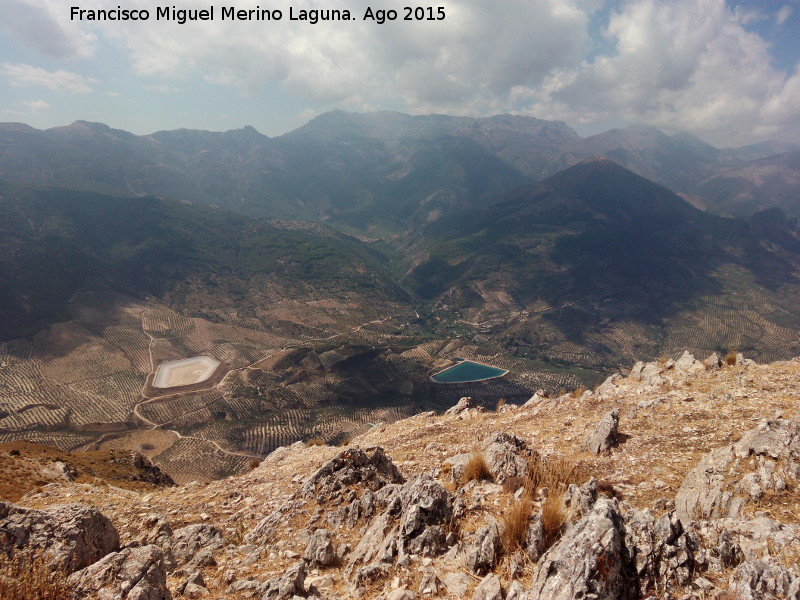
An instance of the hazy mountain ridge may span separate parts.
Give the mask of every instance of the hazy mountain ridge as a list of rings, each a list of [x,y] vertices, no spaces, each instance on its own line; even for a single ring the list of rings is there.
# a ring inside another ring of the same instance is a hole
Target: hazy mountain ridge
[[[302,287],[357,292],[365,298],[380,295],[402,298],[404,293],[390,280],[386,257],[352,238],[317,224],[286,223],[251,218],[228,211],[173,202],[150,197],[120,198],[53,188],[41,190],[2,185],[0,199],[0,238],[5,251],[0,258],[0,296],[5,298],[0,340],[32,334],[54,320],[67,320],[66,303],[79,291],[108,288],[141,297],[166,295],[178,301],[187,286],[228,306],[235,297],[242,311],[258,299],[258,286],[272,277],[302,295]],[[184,300],[183,307],[191,311],[191,299]]]
[[[395,235],[466,208],[477,208],[493,203],[496,196],[524,183],[534,183],[587,158],[602,154],[648,179],[658,182],[716,212],[744,215],[743,209],[727,203],[717,190],[716,178],[723,177],[735,196],[739,179],[730,174],[768,156],[772,150],[792,150],[791,144],[766,143],[740,149],[718,150],[686,132],[669,136],[654,128],[637,124],[582,139],[564,123],[510,115],[474,118],[441,115],[413,116],[390,112],[359,114],[336,111],[320,115],[301,128],[271,139],[250,127],[219,133],[191,130],[161,131],[144,137],[85,121],[43,131],[18,124],[0,124],[0,177],[19,182],[58,186],[117,195],[151,195],[227,207],[250,215],[325,221],[358,231]],[[743,191],[758,199],[744,207],[751,212],[777,204],[794,215],[799,212],[792,186],[796,166],[775,163],[771,171],[760,170],[761,178],[747,183]]]

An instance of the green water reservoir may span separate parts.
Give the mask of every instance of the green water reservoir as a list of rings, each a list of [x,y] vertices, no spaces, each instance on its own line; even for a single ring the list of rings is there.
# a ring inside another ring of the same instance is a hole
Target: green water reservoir
[[[498,377],[505,375],[509,371],[486,365],[466,360],[454,366],[444,370],[436,374],[431,377],[432,381],[439,383],[458,383],[475,382]]]

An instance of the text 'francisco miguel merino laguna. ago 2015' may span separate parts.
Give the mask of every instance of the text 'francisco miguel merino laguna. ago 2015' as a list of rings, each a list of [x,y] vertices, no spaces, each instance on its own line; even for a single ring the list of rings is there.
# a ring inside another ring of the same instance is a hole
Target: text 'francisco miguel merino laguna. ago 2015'
[[[252,9],[238,9],[234,6],[220,7],[210,6],[206,9],[184,9],[173,6],[163,6],[152,9],[127,9],[120,6],[114,9],[87,9],[72,5],[70,9],[70,20],[77,21],[149,21],[153,16],[155,21],[169,21],[181,24],[197,21],[282,21],[286,16],[288,21],[303,21],[313,24],[323,21],[353,21],[360,20],[347,9],[297,9],[289,6],[288,11],[277,9],[263,9],[259,7]],[[445,10],[443,6],[405,6],[398,9],[384,9],[376,10],[367,6],[361,20],[382,24],[388,21],[440,21],[445,19]]]

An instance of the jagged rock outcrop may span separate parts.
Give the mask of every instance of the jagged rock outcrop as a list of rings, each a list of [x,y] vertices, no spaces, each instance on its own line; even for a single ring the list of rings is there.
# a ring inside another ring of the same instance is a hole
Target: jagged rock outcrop
[[[305,482],[301,490],[301,495],[307,498],[316,497],[320,503],[335,498],[340,491],[347,486],[357,484],[374,492],[386,485],[392,483],[401,483],[405,481],[401,473],[380,447],[364,450],[356,447],[344,450],[326,463],[310,477]]]
[[[333,537],[332,532],[322,529],[316,529],[310,538],[303,555],[304,560],[312,567],[325,567],[334,565],[337,561],[337,556],[335,548],[332,541]]]
[[[765,517],[758,517],[750,519],[721,519],[696,523],[696,532],[703,547],[710,550],[708,561],[716,570],[734,567],[747,560],[755,560],[770,556],[793,555],[800,547],[800,524],[787,524]]]
[[[419,593],[423,595],[436,595],[445,589],[444,583],[441,580],[434,569],[428,567],[424,569],[419,588]]]
[[[482,451],[488,467],[495,480],[499,483],[510,477],[525,477],[528,472],[528,463],[527,459],[529,453],[526,442],[512,434],[504,433],[497,433],[492,435],[483,442]]]
[[[703,457],[696,467],[689,472],[678,491],[675,501],[678,518],[683,521],[735,517],[739,515],[742,507],[749,501],[758,501],[766,490],[781,492],[785,490],[788,481],[800,479],[800,422],[783,419],[776,419],[763,422],[747,433],[737,443],[713,450]]]
[[[494,574],[489,574],[481,581],[473,593],[472,600],[503,600],[503,593],[500,579],[498,575]]]
[[[192,599],[204,598],[210,596],[210,593],[206,586],[205,581],[200,571],[194,571],[180,584],[176,590],[177,594]]]
[[[625,516],[625,543],[642,593],[661,593],[689,584],[703,560],[702,554],[698,552],[699,546],[697,537],[692,533],[686,531],[673,512],[664,514],[656,519],[647,509],[639,511],[635,511]]]
[[[304,561],[300,561],[287,569],[285,573],[280,577],[268,581],[264,586],[262,600],[291,600],[294,596],[306,597],[306,590],[304,586],[304,582],[306,577],[306,566]]]
[[[206,556],[223,545],[224,541],[222,533],[213,525],[202,523],[187,526],[176,530],[173,535],[172,552],[177,565],[191,564],[197,566],[205,566],[196,563],[201,562],[209,563]],[[199,558],[204,560],[198,561]]]
[[[476,407],[471,397],[462,397],[455,405],[445,411],[445,415],[458,415],[468,410]]]
[[[597,480],[593,477],[581,485],[570,484],[564,496],[565,505],[570,509],[575,517],[581,517],[589,513],[593,509],[598,496]]]
[[[172,486],[176,484],[171,477],[162,471],[159,467],[152,464],[151,461],[139,452],[135,451],[131,451],[120,456],[116,456],[111,459],[111,462],[131,466],[136,471],[127,478],[132,481],[138,481],[150,483],[158,485],[168,485]]]
[[[781,565],[772,564],[762,560],[754,559],[745,562],[738,566],[730,577],[729,590],[735,594],[737,599],[746,600],[761,600],[765,598],[779,598],[789,600],[800,600],[800,574]]]
[[[29,549],[35,552],[43,552],[52,568],[64,569],[66,573],[72,573],[90,565],[110,553],[119,549],[119,534],[109,519],[95,508],[75,504],[54,506],[46,510],[30,509],[0,501],[0,549],[8,555],[20,549]]]
[[[172,528],[167,520],[163,515],[157,514],[150,514],[145,517],[143,524],[147,530],[146,533],[129,545],[137,545],[142,546],[154,544],[160,547],[164,554],[164,561],[168,571],[172,571],[177,565],[172,549],[174,541]]]
[[[374,518],[348,560],[348,573],[357,565],[378,562],[391,563],[396,556],[399,560],[410,554],[425,556],[438,556],[446,550],[444,527],[453,514],[453,497],[439,482],[427,475],[421,475],[405,484],[389,484],[375,494],[377,505],[385,507],[380,515]]]
[[[108,555],[91,565],[72,574],[68,581],[73,590],[75,598],[96,598],[100,600],[172,600],[172,595],[166,585],[166,568],[163,561],[163,554],[160,548],[154,545],[126,549]]]
[[[616,501],[600,498],[590,512],[571,527],[566,535],[540,559],[534,572],[534,580],[529,592],[530,597],[552,600],[572,600],[576,598],[594,598],[598,600],[622,600],[638,598],[638,583],[634,572],[630,567],[630,559],[625,545],[623,520]]]
[[[545,549],[545,533],[541,516],[541,513],[534,513],[531,517],[529,522],[525,540],[525,551],[530,561],[535,562],[539,560]]]
[[[584,449],[594,454],[598,454],[609,451],[616,444],[617,440],[619,420],[619,410],[616,407],[602,418],[592,433],[589,435],[584,444]]]
[[[492,570],[499,560],[502,548],[502,543],[498,526],[496,522],[493,520],[485,526],[475,531],[474,538],[466,549],[465,556],[465,564],[474,574],[483,575]]]

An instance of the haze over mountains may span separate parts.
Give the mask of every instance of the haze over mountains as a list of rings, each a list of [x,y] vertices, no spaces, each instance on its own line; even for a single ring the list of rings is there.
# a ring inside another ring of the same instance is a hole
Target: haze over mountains
[[[582,139],[564,123],[505,115],[479,119],[439,115],[411,116],[395,113],[354,114],[337,111],[321,115],[299,129],[271,139],[248,127],[222,133],[186,130],[165,131],[142,137],[87,121],[43,131],[18,124],[0,125],[0,177],[18,182],[52,185],[119,195],[149,195],[227,207],[249,215],[327,221],[361,230],[378,226],[386,230],[424,223],[450,212],[485,206],[503,192],[521,184],[534,183],[587,158],[603,155],[634,172],[663,185],[718,214],[744,216],[775,205],[792,214],[800,213],[797,199],[800,158],[793,145],[768,143],[732,150],[719,150],[686,133],[669,136],[654,128],[639,124]]]
[[[761,361],[800,355],[800,227],[800,149],[777,142],[721,151],[686,133],[669,136],[651,127],[633,126],[582,139],[563,123],[507,115],[485,118],[332,112],[280,138],[267,138],[251,128],[221,133],[181,130],[139,136],[86,121],[42,132],[20,124],[0,124],[0,276],[0,439],[36,438],[68,448],[103,444],[110,429],[128,445],[155,447],[149,455],[174,477],[217,477],[241,469],[249,453],[259,455],[299,438],[339,439],[374,422],[450,404],[465,394],[484,402],[524,399],[541,387],[555,390],[594,384],[606,374],[644,358],[735,349]],[[150,385],[158,364],[199,354],[215,356],[230,372],[208,388],[165,396]],[[509,369],[509,375],[492,383],[442,387],[427,378],[458,356]]]

